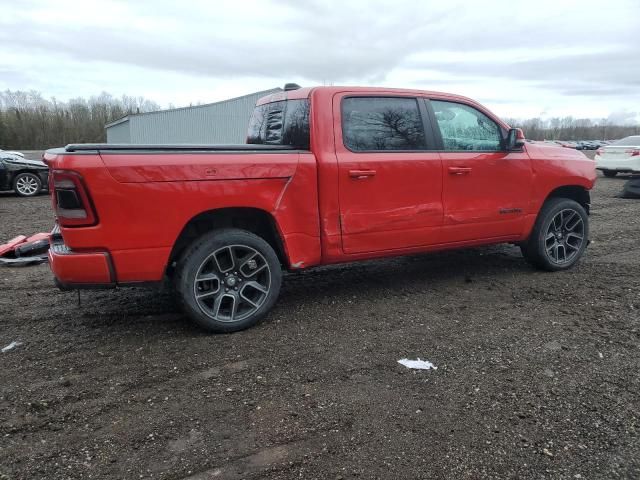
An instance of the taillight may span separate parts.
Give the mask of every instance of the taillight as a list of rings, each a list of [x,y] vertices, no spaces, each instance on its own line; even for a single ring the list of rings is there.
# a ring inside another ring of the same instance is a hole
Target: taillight
[[[596,151],[596,155],[598,155],[602,156],[604,152],[603,149],[599,148]]]
[[[87,191],[85,187],[81,176],[75,172],[60,170],[53,170],[51,173],[51,182],[53,186],[52,193],[52,198],[55,211],[60,225],[67,227],[91,226],[97,224],[97,216],[94,209]]]
[[[640,149],[632,149],[630,150],[626,150],[625,153],[627,153],[631,156],[640,156]]]

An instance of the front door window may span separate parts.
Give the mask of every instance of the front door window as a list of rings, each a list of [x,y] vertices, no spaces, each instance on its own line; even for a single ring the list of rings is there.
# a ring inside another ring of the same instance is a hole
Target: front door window
[[[444,150],[451,151],[501,151],[501,134],[499,126],[485,115],[474,108],[460,103],[432,100],[431,102],[442,137]]]

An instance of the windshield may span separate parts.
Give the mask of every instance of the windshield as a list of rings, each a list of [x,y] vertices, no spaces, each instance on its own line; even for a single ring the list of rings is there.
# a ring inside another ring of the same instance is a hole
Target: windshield
[[[640,136],[630,136],[628,137],[627,137],[612,143],[611,145],[622,146],[640,146]]]
[[[310,142],[309,113],[309,100],[296,100],[280,101],[256,106],[250,119],[246,144],[286,145],[308,150]]]

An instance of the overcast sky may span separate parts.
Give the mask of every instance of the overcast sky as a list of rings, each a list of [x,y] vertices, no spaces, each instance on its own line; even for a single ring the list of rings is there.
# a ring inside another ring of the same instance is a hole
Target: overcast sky
[[[467,1],[445,0],[401,1],[233,1],[107,1],[73,0],[38,1],[0,0],[0,89],[33,90],[64,100],[106,92],[146,97],[164,106],[216,101],[293,82],[306,86],[328,84],[395,86],[452,92],[474,97],[503,117],[566,116],[598,118],[609,117],[619,123],[640,122],[640,0]]]

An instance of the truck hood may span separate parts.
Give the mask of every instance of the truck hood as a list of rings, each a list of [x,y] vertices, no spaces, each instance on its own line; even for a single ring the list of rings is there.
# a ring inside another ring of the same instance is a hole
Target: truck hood
[[[556,159],[563,160],[569,160],[573,159],[581,161],[584,160],[592,161],[582,153],[572,148],[568,148],[544,143],[527,143],[526,146],[527,151],[532,158]]]
[[[597,178],[595,161],[589,158],[581,152],[570,148],[550,146],[542,143],[527,143],[526,148],[531,161],[533,171],[538,183],[537,187],[542,191],[548,192],[560,186],[573,185],[588,189],[592,188]]]

